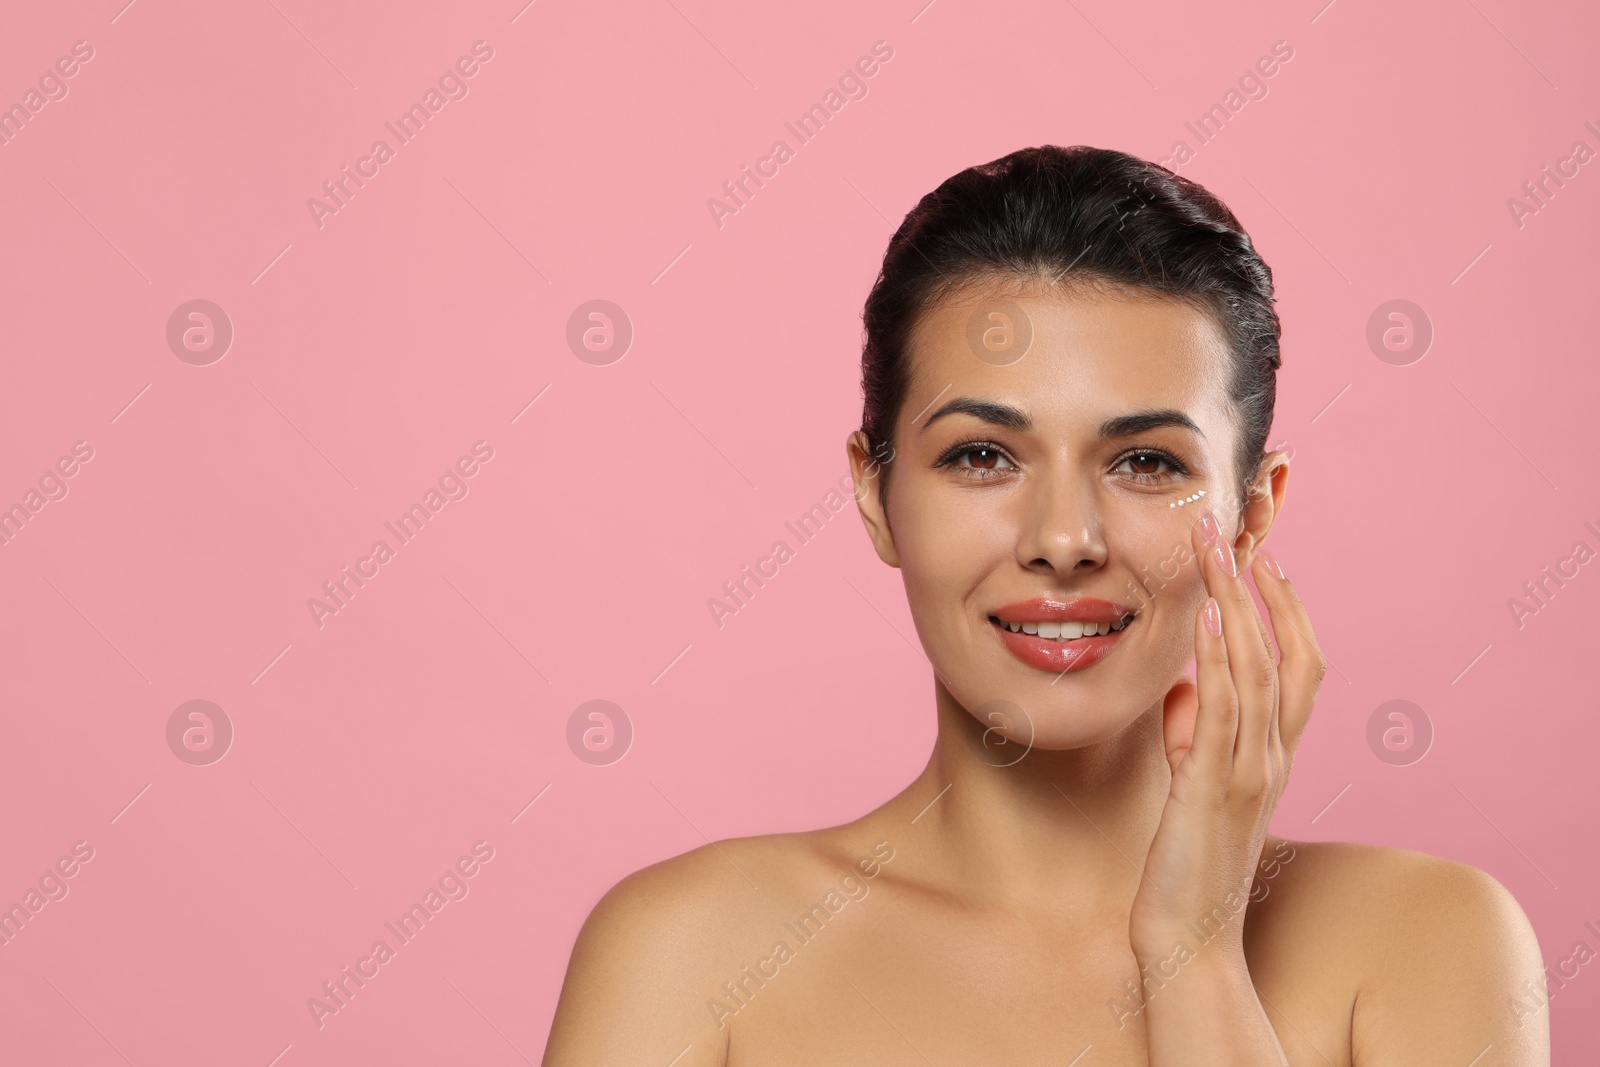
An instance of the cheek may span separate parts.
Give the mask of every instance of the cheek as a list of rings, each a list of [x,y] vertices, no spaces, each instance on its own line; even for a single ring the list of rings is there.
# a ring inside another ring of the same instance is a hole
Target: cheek
[[[1158,572],[1169,577],[1180,564],[1192,572],[1192,551],[1190,547],[1190,530],[1199,517],[1198,506],[1171,507],[1170,501],[1152,497],[1136,497],[1120,502],[1115,515],[1107,515],[1106,532],[1115,538],[1114,548],[1138,573],[1147,568],[1152,575]]]
[[[1118,538],[1114,549],[1132,577],[1136,596],[1148,630],[1167,635],[1183,629],[1204,600],[1205,591],[1191,545],[1190,531],[1199,514],[1188,506],[1170,507],[1164,502],[1159,505],[1131,500],[1117,515]]]
[[[1015,535],[1001,516],[996,515],[991,507],[978,507],[975,493],[973,507],[963,507],[960,501],[941,497],[924,503],[907,500],[909,506],[891,516],[908,602],[919,627],[958,625],[959,613],[951,608],[962,603],[989,573],[1010,558]]]

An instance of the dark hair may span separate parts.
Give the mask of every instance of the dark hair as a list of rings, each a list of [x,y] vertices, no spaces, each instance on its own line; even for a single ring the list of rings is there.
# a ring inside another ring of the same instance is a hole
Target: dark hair
[[[881,471],[879,499],[885,502],[896,419],[908,387],[907,342],[919,316],[947,296],[974,283],[1012,275],[1061,283],[1121,286],[1178,297],[1210,313],[1224,329],[1235,357],[1229,392],[1241,412],[1243,429],[1237,471],[1240,500],[1259,469],[1273,413],[1281,327],[1273,305],[1272,275],[1232,212],[1209,190],[1160,166],[1119,151],[1086,146],[1025,148],[949,177],[910,211],[889,242],[880,272],[863,309],[865,336],[862,359],[863,431]]]

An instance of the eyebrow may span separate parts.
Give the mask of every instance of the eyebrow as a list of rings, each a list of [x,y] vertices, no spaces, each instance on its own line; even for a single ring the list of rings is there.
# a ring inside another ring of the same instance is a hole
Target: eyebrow
[[[936,420],[949,414],[966,414],[992,424],[1021,432],[1030,432],[1034,425],[1027,413],[1011,405],[970,397],[958,397],[943,405],[922,423],[918,433],[923,432]],[[1161,427],[1175,427],[1189,430],[1204,438],[1204,433],[1186,413],[1175,409],[1151,409],[1114,417],[1103,422],[1099,428],[1099,437],[1107,439],[1123,438]]]

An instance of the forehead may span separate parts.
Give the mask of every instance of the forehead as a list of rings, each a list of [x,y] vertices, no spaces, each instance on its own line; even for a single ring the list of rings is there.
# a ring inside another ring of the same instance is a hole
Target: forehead
[[[996,282],[964,288],[923,313],[912,332],[909,347],[909,390],[904,411],[909,419],[939,397],[974,396],[1007,401],[1030,413],[1037,425],[1098,422],[1131,411],[1166,408],[1187,412],[1214,442],[1229,438],[1219,431],[1233,422],[1228,390],[1232,356],[1227,340],[1214,317],[1191,303],[1158,293],[1100,286],[1049,286],[1041,282],[1020,290],[1014,282],[1003,288]],[[1005,349],[1008,329],[1011,342],[1031,334],[1025,353],[1015,360]],[[992,330],[987,341],[1001,348],[985,350],[984,330]]]

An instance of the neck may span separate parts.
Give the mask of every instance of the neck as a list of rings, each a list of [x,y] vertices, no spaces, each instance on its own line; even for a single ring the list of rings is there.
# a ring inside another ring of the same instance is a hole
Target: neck
[[[916,820],[905,833],[905,854],[920,876],[965,899],[1006,899],[1009,906],[1036,904],[1053,912],[1081,915],[1125,914],[1133,899],[1171,782],[1162,739],[1162,706],[1158,703],[1115,736],[1092,746],[1053,752],[1007,741],[965,710],[937,680],[938,736],[932,756],[919,778],[902,795],[902,812]]]

